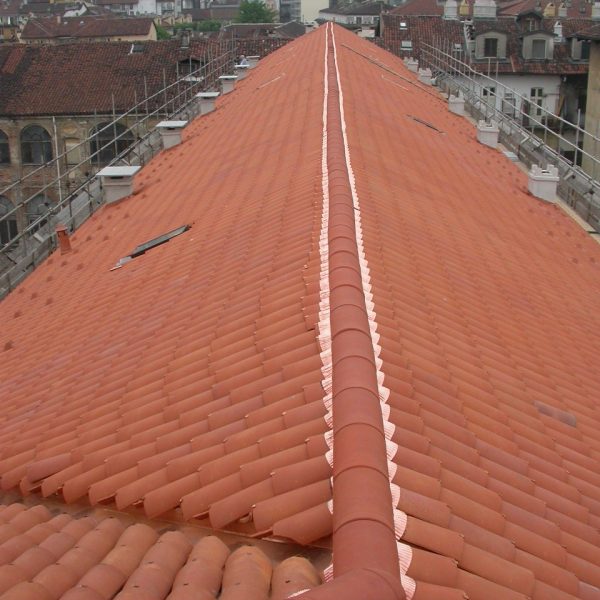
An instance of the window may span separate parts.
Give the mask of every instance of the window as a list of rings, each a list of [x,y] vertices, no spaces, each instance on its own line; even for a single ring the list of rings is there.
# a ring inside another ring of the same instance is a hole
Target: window
[[[540,39],[532,39],[531,54],[531,58],[536,59],[546,59],[546,40]]]
[[[22,162],[25,164],[32,164],[37,165],[44,164],[51,161],[53,157],[51,139],[49,134],[43,127],[36,125],[31,125],[22,130],[21,135],[21,148]]]
[[[482,90],[482,97],[486,98],[493,97],[496,95],[496,88],[494,87],[483,87]]]
[[[516,104],[514,94],[511,92],[505,92],[504,96],[502,100],[502,113],[511,116],[515,117],[515,112]]]
[[[590,50],[591,42],[588,40],[582,40],[581,43],[580,60],[589,60],[590,58]]]
[[[16,216],[14,213],[7,217],[6,217],[14,208],[11,202],[6,198],[0,195],[0,246],[7,244],[18,235]]]
[[[26,206],[26,213],[29,225],[36,224],[34,228],[31,229],[31,233],[37,231],[47,223],[47,219],[43,219],[36,223],[40,217],[44,215],[50,210],[51,204],[45,195],[39,194],[29,201]]]
[[[8,138],[4,132],[0,130],[0,164],[10,164],[10,151],[9,147]]]
[[[542,110],[543,102],[543,88],[539,87],[531,88],[530,98],[531,100],[531,114],[535,116],[541,116],[543,109]]]
[[[484,57],[497,57],[498,53],[498,38],[485,38],[484,43]]]
[[[66,138],[64,142],[66,157],[66,165],[71,166],[78,165],[81,161],[81,152],[82,148],[78,139],[74,138]]]
[[[400,30],[406,30],[407,28],[407,23],[403,21],[401,22],[400,23]]]
[[[134,141],[134,136],[125,126],[119,123],[101,123],[92,130],[92,137],[90,141],[90,154],[91,160],[94,165],[106,165],[132,145]]]
[[[408,40],[402,40],[401,43],[401,49],[404,50],[412,50],[413,46],[412,45],[412,41]]]

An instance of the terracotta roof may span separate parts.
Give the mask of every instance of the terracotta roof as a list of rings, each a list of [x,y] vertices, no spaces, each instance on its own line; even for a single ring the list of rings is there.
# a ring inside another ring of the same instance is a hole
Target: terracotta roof
[[[219,33],[219,37],[225,39],[240,39],[268,37],[275,37],[287,39],[293,39],[304,34],[306,30],[305,26],[298,22],[292,21],[284,24],[280,23],[238,23],[224,26]]]
[[[389,9],[389,5],[387,3],[380,1],[370,1],[366,2],[359,2],[347,5],[332,7],[319,10],[320,13],[347,15],[374,15],[376,16]]]
[[[86,38],[101,38],[121,36],[147,36],[154,26],[153,20],[149,18],[141,18],[128,17],[124,18],[88,16],[63,18],[59,21],[55,18],[29,19],[26,24],[21,34],[22,39]]]
[[[413,56],[420,59],[425,44],[434,45],[442,39],[444,44],[460,44],[463,49],[462,60],[464,60],[464,42],[463,23],[457,20],[449,20],[438,17],[386,14],[382,16],[383,24],[382,42],[385,48],[400,56]],[[475,36],[488,31],[504,32],[507,36],[507,59],[497,61],[498,73],[558,74],[560,75],[585,74],[589,71],[589,63],[571,60],[571,47],[569,42],[554,43],[554,58],[550,60],[525,60],[522,55],[522,36],[530,32],[524,30],[513,17],[500,17],[495,19],[478,19],[473,22]],[[562,21],[564,38],[570,37],[593,21],[589,19],[566,19]],[[488,59],[477,60],[472,58],[470,64],[473,69],[488,73]],[[541,19],[540,30],[552,33],[556,19]],[[401,42],[411,40],[412,49],[402,49]],[[492,58],[490,70],[492,74],[496,72],[496,62]]]
[[[597,391],[600,380],[600,248],[557,207],[528,196],[525,175],[499,152],[478,144],[471,124],[449,112],[442,98],[417,82],[397,58],[335,25],[299,38],[268,57],[206,116],[189,125],[183,144],[156,157],[139,175],[133,196],[99,211],[71,237],[72,253],[52,256],[0,304],[1,485],[44,505],[44,497],[109,504],[124,509],[258,535],[272,535],[308,544],[332,536],[334,581],[298,597],[313,599],[526,600],[600,599],[600,451]],[[111,271],[116,262],[138,245],[186,223],[189,231]],[[35,564],[51,560],[38,551]]]
[[[600,39],[600,24],[589,23],[574,32],[573,31],[573,35],[581,39],[587,39],[591,40],[596,41]]]
[[[210,42],[192,39],[189,49],[181,49],[179,39],[159,42],[138,42],[140,51],[132,53],[132,42],[97,42],[93,44],[27,45],[0,46],[0,115],[15,116],[20,115],[89,114],[95,111],[106,114],[112,112],[112,94],[117,110],[126,110],[135,104],[135,99],[144,97],[144,78],[149,94],[163,88],[163,69],[168,82],[175,80],[177,62],[192,57],[202,57]]]
[[[407,16],[411,15],[415,16],[441,16],[444,12],[444,6],[436,0],[406,0],[408,1],[390,11],[390,14],[397,15],[403,15]]]
[[[258,599],[271,589],[274,598],[287,598],[292,594],[320,585],[320,575],[310,561],[300,556],[273,561],[272,551],[267,555],[256,542],[226,544],[220,539],[198,529],[182,528],[163,523],[156,527],[134,522],[131,518],[102,511],[80,517],[41,506],[28,507],[20,503],[0,505],[0,592],[6,600],[40,600],[48,598],[62,598],[66,600],[90,600],[94,598],[144,599],[169,597],[170,600],[187,600],[193,598],[214,598],[220,589],[222,598]]]

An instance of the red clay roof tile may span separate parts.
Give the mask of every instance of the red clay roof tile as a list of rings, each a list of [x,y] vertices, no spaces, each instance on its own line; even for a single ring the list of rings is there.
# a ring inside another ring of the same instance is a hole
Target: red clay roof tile
[[[333,535],[335,583],[305,597],[335,597],[337,581],[353,582],[343,597],[358,598],[366,581],[377,597],[502,599],[592,597],[597,582],[600,508],[598,421],[594,405],[598,348],[594,335],[597,298],[597,247],[564,214],[525,195],[523,174],[497,153],[477,145],[470,127],[450,114],[430,90],[389,86],[371,57],[410,78],[398,60],[336,27],[309,35],[269,58],[209,115],[190,125],[183,145],[156,158],[140,175],[141,194],[98,212],[72,239],[77,258],[51,259],[1,304],[0,315],[21,311],[31,324],[7,317],[5,337],[15,342],[0,366],[1,389],[11,400],[0,415],[1,486],[95,503],[113,500],[118,508],[142,505],[147,516],[203,517],[214,527],[242,527],[249,533],[287,537],[305,544]],[[298,575],[287,580],[266,558],[254,550],[219,551],[217,563],[198,573],[190,566],[189,541],[139,525],[121,531],[117,525],[80,524],[83,545],[69,546],[71,523],[53,526],[49,515],[9,507],[0,512],[0,557],[14,562],[0,567],[7,590],[33,593],[39,577],[64,598],[114,597],[159,597],[187,598],[186,581],[215,596],[225,567],[221,598],[261,598],[287,592],[287,584],[316,585],[318,580],[305,563],[297,563]],[[137,243],[178,225],[182,220],[194,223],[190,231],[114,272],[107,270]],[[323,76],[328,83],[327,110],[328,228],[323,242],[321,176]],[[44,335],[59,350],[51,359],[39,349]],[[426,130],[406,113],[436,124],[445,135]],[[111,227],[111,246],[101,243],[100,231]],[[329,260],[327,286],[323,287],[323,258]],[[401,570],[403,590],[389,583]],[[77,294],[67,288],[77,272]],[[26,573],[16,562],[30,556]],[[583,253],[596,261],[571,262]]]

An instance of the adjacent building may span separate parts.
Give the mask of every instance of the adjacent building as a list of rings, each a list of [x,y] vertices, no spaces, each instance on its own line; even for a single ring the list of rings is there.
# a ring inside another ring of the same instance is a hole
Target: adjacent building
[[[55,44],[73,41],[92,42],[128,41],[132,42],[155,41],[157,37],[156,27],[152,18],[139,18],[134,17],[124,18],[101,16],[90,16],[64,17],[58,16],[54,18],[37,19],[29,19],[25,25],[20,36],[22,42],[33,43]]]
[[[161,42],[68,43],[57,45],[16,45],[0,46],[0,190],[25,178],[21,183],[2,194],[1,201],[4,207],[21,207],[14,217],[14,224],[3,235],[3,243],[15,228],[20,229],[33,222],[51,206],[132,144],[161,118],[161,112],[151,116],[142,129],[130,130],[130,126],[146,112],[150,113],[177,94],[179,103],[185,96],[185,85],[196,88],[199,82],[192,80],[151,99],[112,126],[107,127],[115,118],[171,83],[201,68],[210,53],[214,57],[219,54],[219,42],[192,40],[185,48],[179,39]],[[57,175],[68,171],[70,175],[59,183],[47,186]],[[61,161],[53,160],[63,154]]]
[[[478,0],[466,9],[453,0],[448,0],[437,16],[419,16],[404,13],[406,7],[400,7],[383,16],[381,40],[385,47],[401,57],[414,57],[422,63],[435,63],[435,57],[442,53],[444,62],[455,67],[456,77],[461,80],[461,69],[476,81],[482,101],[505,114],[520,119],[525,126],[536,128],[540,122],[553,126],[552,118],[546,113],[557,115],[575,124],[583,125],[586,111],[587,77],[589,66],[589,42],[578,39],[575,33],[594,22],[591,18],[570,17],[563,12],[544,10],[525,10],[516,14],[504,14],[505,7],[494,2]],[[565,157],[580,164],[581,158],[574,149],[576,134],[559,123],[554,124],[569,141],[566,145],[556,139],[549,142]],[[408,5],[411,12],[415,11],[419,0]]]

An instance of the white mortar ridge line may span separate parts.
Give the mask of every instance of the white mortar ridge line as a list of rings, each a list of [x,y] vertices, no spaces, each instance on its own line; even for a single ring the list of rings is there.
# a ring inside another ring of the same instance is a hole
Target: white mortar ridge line
[[[355,176],[352,168],[343,101],[343,91],[338,63],[335,35],[332,28],[331,32],[334,51],[334,62],[339,93],[339,101],[341,125],[344,147],[345,159],[354,208],[356,241],[358,250],[363,292],[369,323],[377,374],[378,389],[382,412],[382,417],[386,442],[388,461],[392,460],[399,448],[391,439],[395,431],[395,425],[388,420],[390,411],[387,401],[391,391],[383,385],[384,379],[383,362],[380,358],[381,348],[379,341],[380,337],[377,331],[377,323],[375,307],[371,291],[370,272],[364,248],[359,197],[356,188]],[[408,516],[393,505],[394,523],[397,540],[398,555],[402,585],[405,591],[407,600],[412,600],[416,589],[416,582],[406,574],[412,559],[412,549],[407,545],[399,541],[404,533]],[[396,471],[394,463],[388,462],[388,475],[393,499],[399,497],[397,486],[391,482]]]

